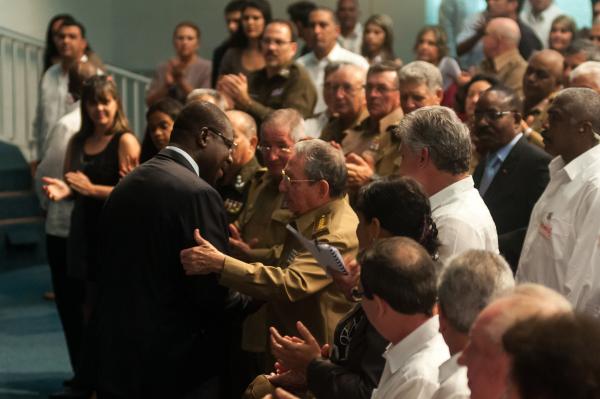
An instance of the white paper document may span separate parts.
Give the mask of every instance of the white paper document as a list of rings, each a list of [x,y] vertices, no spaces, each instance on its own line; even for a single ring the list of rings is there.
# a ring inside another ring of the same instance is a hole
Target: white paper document
[[[289,223],[286,227],[302,244],[315,258],[321,266],[344,274],[348,274],[344,264],[342,256],[337,248],[326,243],[320,243],[308,239],[303,236],[293,227]]]

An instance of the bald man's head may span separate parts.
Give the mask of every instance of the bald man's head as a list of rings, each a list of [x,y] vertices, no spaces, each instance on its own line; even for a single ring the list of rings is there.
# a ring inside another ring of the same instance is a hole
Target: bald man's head
[[[513,19],[501,17],[503,18],[494,18],[488,22],[485,31],[485,35],[483,41],[483,47],[484,53],[487,58],[492,59],[508,51],[518,48],[519,43],[521,36],[518,24]]]
[[[560,89],[562,80],[564,64],[564,57],[555,50],[547,49],[535,53],[530,59],[525,73],[523,77],[523,86],[526,103],[526,108],[534,106],[554,92]]]

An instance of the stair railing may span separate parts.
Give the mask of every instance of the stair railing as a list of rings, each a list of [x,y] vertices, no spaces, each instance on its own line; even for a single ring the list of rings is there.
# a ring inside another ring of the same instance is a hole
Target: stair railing
[[[27,160],[31,160],[35,152],[36,144],[33,132],[33,123],[38,98],[39,84],[42,75],[44,42],[5,28],[0,27],[0,140],[11,143],[19,147]],[[114,78],[117,85],[126,114],[133,130],[140,139],[143,135],[143,129],[145,125],[145,94],[150,78],[107,64],[107,70]]]

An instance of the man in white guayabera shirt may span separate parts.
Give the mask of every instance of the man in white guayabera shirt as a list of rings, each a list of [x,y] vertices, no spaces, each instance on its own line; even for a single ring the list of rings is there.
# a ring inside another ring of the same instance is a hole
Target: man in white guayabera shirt
[[[595,317],[600,317],[600,147],[600,112],[600,95],[589,88],[569,88],[559,92],[548,110],[548,123],[543,134],[546,150],[557,156],[549,164],[550,182],[533,209],[524,243],[516,276],[518,282],[534,282],[556,290],[567,298],[577,311],[585,312]]]
[[[372,393],[372,399],[429,399],[438,388],[438,367],[449,359],[449,351],[439,331],[439,318],[434,313],[437,289],[436,284],[436,265],[425,249],[413,240],[405,237],[395,237],[376,241],[374,246],[360,255],[361,273],[358,294],[362,296],[361,306],[374,328],[390,343],[383,355],[386,361],[378,386]]]
[[[410,176],[417,180],[429,196],[432,212],[432,217],[437,226],[441,243],[439,251],[441,261],[446,261],[449,257],[469,249],[482,249],[498,253],[498,239],[495,225],[489,211],[479,193],[474,187],[474,182],[469,172],[469,165],[471,153],[471,143],[468,128],[462,123],[451,109],[439,106],[432,106],[418,109],[404,116],[398,127],[401,140],[400,153],[402,160],[399,169],[400,175]]]

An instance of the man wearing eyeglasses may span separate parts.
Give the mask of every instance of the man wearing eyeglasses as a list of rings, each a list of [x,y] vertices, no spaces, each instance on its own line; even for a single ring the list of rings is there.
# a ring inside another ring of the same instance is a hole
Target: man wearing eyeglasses
[[[333,284],[326,271],[292,234],[287,233],[280,257],[274,263],[247,263],[224,254],[197,234],[197,246],[181,251],[181,261],[187,274],[217,274],[221,284],[265,302],[266,323],[262,325],[266,345],[267,327],[273,326],[284,335],[296,335],[296,321],[301,320],[320,343],[331,343],[335,326],[343,315],[351,309],[351,304]],[[283,171],[279,189],[283,194],[288,207],[294,216],[290,224],[307,239],[327,243],[338,248],[344,257],[355,255],[358,244],[355,231],[359,221],[344,196],[346,181],[346,170],[343,153],[322,140],[313,139],[298,142],[294,147],[294,151]],[[273,363],[266,361],[266,370],[272,370]]]
[[[521,121],[520,102],[515,92],[503,86],[495,86],[482,93],[476,105],[474,117],[473,140],[477,151],[481,156],[481,160],[474,172],[473,177],[475,184],[488,208],[496,226],[500,251],[515,271],[517,265],[532,208],[548,183],[548,164],[551,158],[546,152],[528,142],[520,130]]]
[[[301,66],[292,62],[297,50],[297,37],[296,28],[291,22],[283,20],[274,20],[266,26],[261,42],[261,48],[265,61],[265,68],[250,74],[247,79],[244,75],[226,75],[222,77],[217,85],[217,89],[228,96],[234,102],[235,108],[246,112],[253,116],[260,125],[266,116],[274,110],[284,108],[294,108],[305,117],[312,115],[317,99],[316,90],[306,70]]]
[[[137,168],[120,181],[107,200],[102,215],[102,225],[97,322],[98,330],[98,398],[145,398],[218,397],[219,381],[224,359],[222,348],[229,344],[225,323],[228,292],[214,277],[185,276],[179,260],[179,251],[194,244],[193,233],[196,228],[217,248],[227,252],[227,219],[221,198],[213,186],[231,162],[231,154],[235,146],[231,124],[220,109],[208,102],[197,102],[184,107],[175,123],[169,145],[153,158]]]

